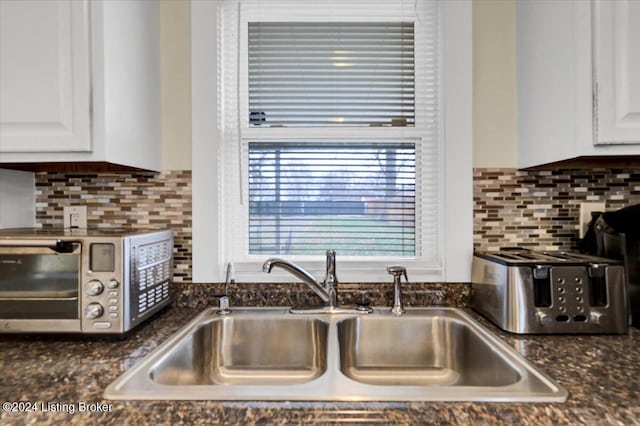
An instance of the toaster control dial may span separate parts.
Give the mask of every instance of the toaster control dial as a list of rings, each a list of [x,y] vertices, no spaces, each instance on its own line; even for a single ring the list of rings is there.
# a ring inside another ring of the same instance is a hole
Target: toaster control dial
[[[100,317],[103,315],[104,311],[103,306],[98,303],[91,303],[85,307],[85,316],[90,319],[95,319]]]
[[[92,280],[87,283],[86,288],[86,293],[91,296],[95,296],[99,295],[103,292],[104,288],[104,286],[101,281],[96,280]]]
[[[606,315],[602,313],[598,312],[591,312],[590,314],[590,318],[591,322],[596,324],[601,325],[606,321]]]
[[[543,326],[545,326],[551,324],[552,320],[552,316],[546,313],[541,312],[537,312],[536,314],[536,318],[539,324]]]

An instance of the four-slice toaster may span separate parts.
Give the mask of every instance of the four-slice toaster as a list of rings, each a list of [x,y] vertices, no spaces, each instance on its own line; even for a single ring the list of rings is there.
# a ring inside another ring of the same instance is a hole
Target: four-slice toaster
[[[515,333],[547,334],[556,333],[625,333],[628,327],[627,298],[623,266],[616,260],[574,253],[534,251],[519,249],[506,249],[496,252],[475,252],[472,265],[472,307],[504,330]]]

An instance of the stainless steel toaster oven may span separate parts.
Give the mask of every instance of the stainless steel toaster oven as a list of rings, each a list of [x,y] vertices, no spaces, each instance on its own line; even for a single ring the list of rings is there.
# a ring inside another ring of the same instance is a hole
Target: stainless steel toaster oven
[[[623,266],[615,260],[575,253],[530,251],[525,249],[510,249],[497,252],[475,252],[472,264],[472,307],[504,330],[516,333],[547,334],[562,333],[625,333],[628,327],[627,312],[627,296]]]
[[[173,231],[140,231],[117,229],[55,229],[21,228],[0,230],[0,333],[72,333],[95,334],[123,334],[141,323],[170,302],[170,285],[172,274]]]

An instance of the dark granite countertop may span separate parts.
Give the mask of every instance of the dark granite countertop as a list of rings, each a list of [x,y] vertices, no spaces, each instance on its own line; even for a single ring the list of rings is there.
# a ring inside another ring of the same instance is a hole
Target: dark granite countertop
[[[103,390],[123,372],[145,356],[201,311],[202,306],[188,307],[177,303],[121,340],[63,336],[24,336],[0,335],[0,401],[24,401],[37,405],[38,411],[15,413],[0,410],[0,424],[246,424],[251,423],[274,424],[326,423],[475,424],[640,424],[640,329],[632,328],[626,335],[517,336],[502,332],[475,314],[476,318],[567,389],[571,395],[566,403],[447,403],[421,402],[276,402],[174,401],[107,401],[102,398]]]

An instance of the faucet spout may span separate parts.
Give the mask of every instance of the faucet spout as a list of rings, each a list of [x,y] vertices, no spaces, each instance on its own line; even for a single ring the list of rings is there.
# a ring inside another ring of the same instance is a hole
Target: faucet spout
[[[302,268],[294,263],[278,258],[272,258],[263,263],[263,272],[270,273],[274,267],[278,267],[290,273],[299,279],[315,292],[323,301],[325,305],[318,307],[303,307],[299,308],[293,307],[288,310],[294,314],[307,314],[311,313],[316,314],[369,314],[373,309],[349,308],[338,307],[337,292],[338,281],[336,273],[336,254],[334,250],[328,250],[326,253],[326,270],[323,282],[319,282],[310,274]]]
[[[325,303],[329,303],[331,298],[329,294],[317,280],[313,276],[296,264],[279,258],[270,258],[263,265],[263,271],[269,273],[274,267],[278,267],[287,271],[302,281],[316,293]]]

